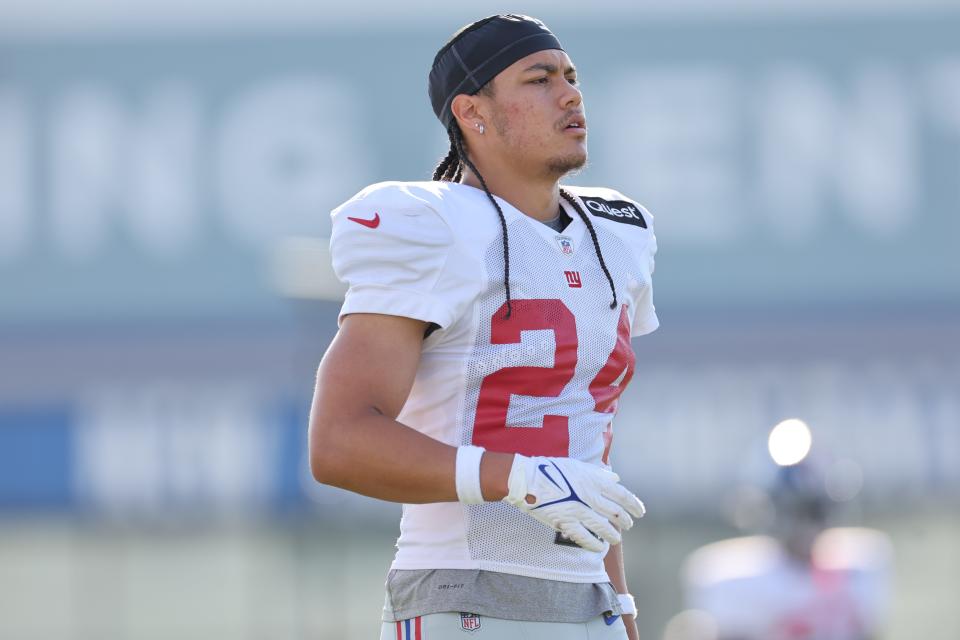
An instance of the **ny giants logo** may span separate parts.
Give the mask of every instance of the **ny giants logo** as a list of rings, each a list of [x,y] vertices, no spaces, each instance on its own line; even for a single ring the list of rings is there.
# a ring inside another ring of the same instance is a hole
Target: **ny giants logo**
[[[581,277],[578,271],[564,271],[567,283],[570,288],[582,288],[582,282]]]

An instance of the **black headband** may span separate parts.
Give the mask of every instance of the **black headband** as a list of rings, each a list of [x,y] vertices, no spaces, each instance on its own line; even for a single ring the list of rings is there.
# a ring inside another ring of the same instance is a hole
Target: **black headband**
[[[429,77],[429,94],[434,112],[447,129],[454,120],[450,106],[455,96],[461,94],[475,94],[488,82],[503,70],[518,60],[537,51],[563,48],[556,37],[540,20],[522,15],[508,14],[488,17],[460,30],[436,55]]]

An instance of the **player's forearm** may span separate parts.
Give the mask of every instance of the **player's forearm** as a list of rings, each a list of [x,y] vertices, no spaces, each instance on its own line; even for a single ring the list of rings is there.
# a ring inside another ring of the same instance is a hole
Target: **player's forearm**
[[[311,420],[309,434],[311,468],[315,479],[320,482],[379,499],[401,502],[438,502],[455,500],[455,449],[406,427],[371,409],[368,415],[354,417],[342,422],[334,417],[316,417]]]
[[[311,466],[315,478],[320,482],[379,499],[397,502],[418,503],[457,501],[455,478],[456,448],[437,441],[388,417],[371,410],[368,415],[350,420],[349,424],[339,424],[318,419],[312,420],[310,427],[310,444]],[[481,484],[486,500],[498,500],[507,494],[507,480],[514,455],[486,452],[481,463]]]
[[[607,554],[604,559],[605,570],[616,592],[620,594],[625,594],[629,593],[625,573],[623,554],[623,543],[610,547]],[[635,617],[631,615],[623,615],[622,620],[627,632],[628,640],[635,640],[639,637],[636,625]]]
[[[604,560],[605,569],[610,581],[617,593],[629,593],[625,573],[623,557],[623,543],[610,546]]]

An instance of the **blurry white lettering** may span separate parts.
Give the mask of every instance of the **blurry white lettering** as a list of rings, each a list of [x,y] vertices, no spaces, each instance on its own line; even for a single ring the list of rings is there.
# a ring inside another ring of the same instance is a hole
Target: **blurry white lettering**
[[[842,209],[860,228],[874,235],[889,237],[902,230],[915,218],[918,195],[918,171],[917,110],[903,76],[889,67],[875,65],[864,68],[855,81],[856,108],[854,114],[840,122],[841,137],[840,164],[836,173],[839,191],[844,200]]]
[[[198,201],[200,122],[199,98],[192,89],[181,84],[155,88],[146,98],[138,126],[130,129],[129,136],[133,156],[127,194],[131,229],[143,247],[158,255],[178,254],[188,247],[198,232]]]
[[[852,82],[853,96],[849,101],[842,99],[822,74],[803,67],[781,67],[773,70],[762,86],[758,97],[759,127],[758,160],[756,170],[759,180],[760,211],[784,238],[796,240],[813,237],[823,219],[828,198],[832,195],[839,198],[842,209],[862,230],[880,235],[888,235],[903,228],[912,214],[917,195],[915,114],[907,100],[907,89],[892,71],[880,68],[861,70]]]
[[[780,68],[767,79],[758,100],[759,147],[758,180],[760,212],[783,237],[793,239],[809,238],[814,235],[824,213],[823,185],[829,178],[834,142],[835,105],[830,90],[815,72],[801,68]]]
[[[229,231],[247,243],[260,246],[270,239],[291,234],[323,235],[329,232],[329,216],[324,214],[340,193],[343,184],[359,184],[364,176],[357,148],[354,103],[343,89],[320,77],[279,77],[251,87],[231,105],[220,124],[216,163],[218,192]]]
[[[276,467],[276,433],[256,418],[262,413],[256,395],[242,388],[212,384],[189,387],[167,384],[147,384],[133,388],[116,386],[86,393],[81,405],[76,446],[76,482],[86,503],[109,512],[162,512],[164,506],[198,507],[212,506],[222,511],[242,511],[257,507],[269,499],[279,473]]]
[[[680,67],[632,72],[616,78],[614,87],[596,103],[602,119],[608,122],[609,139],[602,140],[610,156],[604,167],[610,182],[630,193],[640,194],[653,212],[670,210],[671,214],[657,219],[658,232],[679,237],[689,243],[721,244],[738,234],[737,224],[743,211],[736,194],[742,189],[742,175],[736,159],[742,133],[737,115],[740,110],[741,89],[733,72],[723,68],[686,68]]]
[[[951,142],[956,150],[956,144],[960,139],[960,58],[950,58],[942,61],[932,66],[925,78],[926,92],[929,97],[930,112],[938,134],[942,131],[949,133]],[[960,163],[956,163],[953,168],[952,172],[955,177],[953,181],[954,191],[951,195],[955,198],[960,198]],[[952,156],[956,162],[957,155]]]
[[[123,166],[126,159],[122,155],[125,135],[123,104],[110,90],[97,87],[81,87],[70,90],[62,100],[53,116],[52,128],[51,171],[52,187],[50,195],[52,233],[59,251],[73,258],[89,258],[95,255],[105,242],[109,227],[109,216],[116,213],[122,205]]]
[[[51,243],[56,253],[77,259],[92,259],[128,237],[133,248],[157,257],[174,257],[208,234],[225,234],[259,250],[280,235],[327,235],[329,206],[343,198],[345,185],[361,185],[368,174],[354,89],[333,78],[309,75],[277,75],[244,87],[211,116],[212,130],[203,128],[206,95],[200,87],[180,82],[154,82],[131,97],[110,84],[74,84],[52,98],[46,121],[26,107],[28,95],[14,84],[0,90],[0,260],[22,259],[32,245]],[[936,133],[960,134],[960,59],[932,60],[914,75],[888,64],[864,64],[835,77],[808,64],[774,64],[749,77],[735,66],[703,65],[626,69],[592,98],[603,180],[643,200],[658,217],[658,231],[679,245],[721,246],[744,239],[747,230],[798,244],[810,240],[841,215],[859,233],[889,237],[923,214],[920,199],[921,162],[929,156],[918,133],[925,117]],[[49,139],[50,153],[33,176],[35,148],[38,140]],[[35,210],[34,189],[45,194],[50,213]],[[220,215],[221,227],[210,226],[207,217]]]
[[[926,88],[930,98],[930,110],[936,123],[955,134],[960,134],[960,58],[953,58],[944,60],[934,64],[925,77]]]
[[[58,248],[67,256],[80,259],[94,257],[118,230],[111,218],[125,218],[140,247],[157,254],[176,253],[186,245],[196,224],[196,187],[198,111],[195,98],[185,89],[161,88],[147,94],[142,111],[134,116],[126,103],[111,90],[93,85],[69,90],[54,115],[51,157],[52,191],[51,196],[52,230]]]
[[[919,184],[919,111],[906,75],[891,67],[877,64],[859,66],[843,83],[833,81],[820,69],[797,65],[776,65],[755,77],[741,79],[732,67],[693,67],[631,71],[620,76],[609,93],[598,100],[602,119],[616,123],[602,142],[610,182],[640,197],[655,212],[670,212],[658,218],[658,231],[685,244],[721,245],[738,238],[761,223],[789,242],[806,241],[822,231],[828,212],[835,209],[863,233],[886,237],[901,231],[918,214]],[[953,102],[953,93],[941,92],[941,102]]]

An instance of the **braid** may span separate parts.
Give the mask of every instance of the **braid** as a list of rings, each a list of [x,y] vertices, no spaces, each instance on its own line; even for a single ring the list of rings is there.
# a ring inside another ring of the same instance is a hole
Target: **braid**
[[[498,212],[502,230],[504,266],[504,279],[506,294],[506,301],[507,307],[506,318],[510,318],[512,311],[509,272],[509,248],[507,224],[502,209],[490,191],[482,175],[464,151],[462,135],[458,126],[454,123],[450,129],[451,140],[456,149],[461,162],[456,174],[457,181],[462,174],[463,164],[467,165],[479,180],[487,196]]]
[[[454,124],[448,132],[450,142],[450,147],[448,153],[440,162],[435,169],[433,176],[433,181],[455,181],[462,169],[462,165],[452,130],[455,126]]]
[[[458,161],[455,150],[452,146],[446,157],[442,159],[435,169],[432,180],[437,181],[444,180],[449,167],[453,162]]]
[[[599,243],[596,232],[589,218],[575,198],[567,190],[560,188],[560,194],[567,202],[573,206],[586,226],[590,234],[602,269],[608,281],[612,293],[613,299],[610,306],[611,309],[617,309],[617,295],[612,277],[604,260]]]

